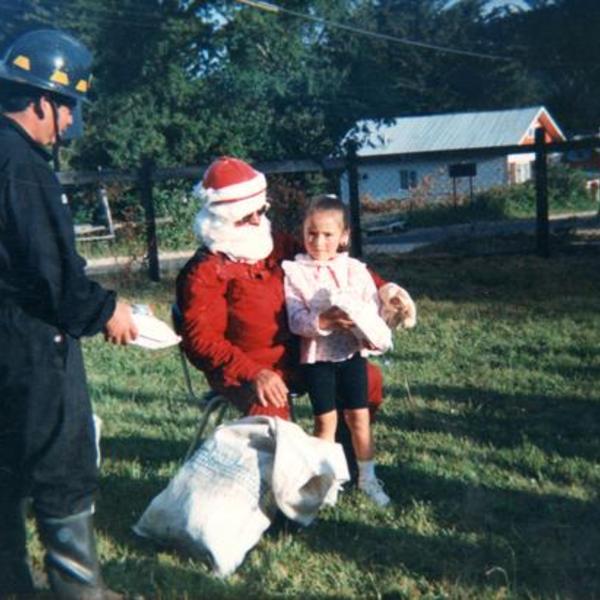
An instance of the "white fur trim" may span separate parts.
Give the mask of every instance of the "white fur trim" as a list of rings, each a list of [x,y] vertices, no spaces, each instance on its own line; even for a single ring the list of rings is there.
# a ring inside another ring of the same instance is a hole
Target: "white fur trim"
[[[252,262],[266,258],[271,252],[273,248],[273,241],[270,222],[266,216],[261,217],[259,225],[248,224],[241,227],[236,227],[233,221],[223,218],[219,215],[214,214],[210,205],[206,205],[197,213],[194,224],[194,231],[199,240],[212,252],[221,252],[233,259]]]
[[[236,200],[219,202],[215,204],[210,198],[209,192],[213,190],[204,190],[201,182],[194,187],[193,194],[204,202],[207,209],[213,214],[220,217],[225,220],[232,222],[238,221],[245,216],[263,207],[267,203],[266,188],[265,188],[248,198]]]
[[[417,312],[416,305],[407,291],[392,281],[383,285],[379,290],[379,294],[382,304],[380,313],[382,317],[391,328],[404,328],[408,329],[412,328],[416,325],[417,317]],[[402,302],[400,306],[407,311],[407,315],[403,319],[399,312],[399,306],[396,306],[391,303],[392,298],[397,298]]]
[[[233,223],[254,212],[262,208],[267,202],[266,194],[263,190],[263,192],[249,199],[234,201],[236,202],[227,202],[216,204],[209,204],[208,206],[211,213],[218,216],[223,219]]]
[[[204,188],[202,181],[197,184],[194,189],[194,193],[204,199],[207,203],[224,202],[230,202],[243,201],[251,198],[258,194],[266,192],[267,183],[264,174],[256,171],[256,176],[249,180],[217,189],[209,188]]]
[[[265,192],[267,185],[265,176],[262,173],[256,172],[256,176],[247,181],[231,185],[218,189],[212,189],[210,188],[206,190],[207,195],[210,199],[210,202],[230,202],[241,201],[252,197],[258,194]]]

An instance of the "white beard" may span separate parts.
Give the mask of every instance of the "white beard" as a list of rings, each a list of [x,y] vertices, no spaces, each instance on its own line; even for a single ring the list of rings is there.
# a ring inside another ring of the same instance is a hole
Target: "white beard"
[[[266,258],[273,249],[273,241],[270,222],[263,214],[258,225],[247,224],[237,227],[231,221],[213,213],[206,205],[197,214],[194,224],[194,231],[199,240],[203,242],[211,252],[222,252],[234,260],[253,262]]]

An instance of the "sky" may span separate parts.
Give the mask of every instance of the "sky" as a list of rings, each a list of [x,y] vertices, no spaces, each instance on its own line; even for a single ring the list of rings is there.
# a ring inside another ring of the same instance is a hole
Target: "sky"
[[[528,10],[529,8],[528,2],[525,0],[488,0],[487,5],[487,10],[490,11],[494,9],[494,8],[505,7],[513,8],[519,10]],[[460,0],[450,0],[449,5],[453,4]]]
[[[526,10],[529,9],[528,3],[524,0],[491,0],[487,3],[490,10],[497,7],[507,6],[514,6],[514,7]]]

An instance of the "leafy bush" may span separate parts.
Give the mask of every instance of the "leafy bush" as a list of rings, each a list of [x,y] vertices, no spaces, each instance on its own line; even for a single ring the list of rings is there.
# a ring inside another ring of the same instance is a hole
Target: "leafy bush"
[[[594,199],[586,188],[586,177],[582,171],[573,169],[561,164],[550,164],[548,170],[549,204],[552,211],[573,210],[591,210],[595,208],[595,204]]]
[[[329,177],[323,173],[309,174],[290,176],[270,176],[268,180],[268,193],[271,206],[269,215],[275,231],[284,231],[293,235],[300,235],[304,214],[310,198],[316,195],[326,193],[336,193],[336,187],[337,183],[334,177]]]
[[[164,250],[174,250],[194,248],[198,243],[193,232],[193,226],[194,218],[201,206],[200,200],[192,194],[192,185],[188,182],[180,182],[172,184],[155,187],[154,194],[155,209],[159,224],[157,224],[157,234],[159,238],[159,247]]]

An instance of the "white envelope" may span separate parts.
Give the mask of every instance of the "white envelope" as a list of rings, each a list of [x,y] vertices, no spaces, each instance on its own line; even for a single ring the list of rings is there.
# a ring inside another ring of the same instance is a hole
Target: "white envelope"
[[[134,313],[133,318],[138,328],[139,333],[137,338],[131,343],[147,349],[153,350],[167,348],[178,344],[182,339],[175,333],[168,324],[152,315]]]

